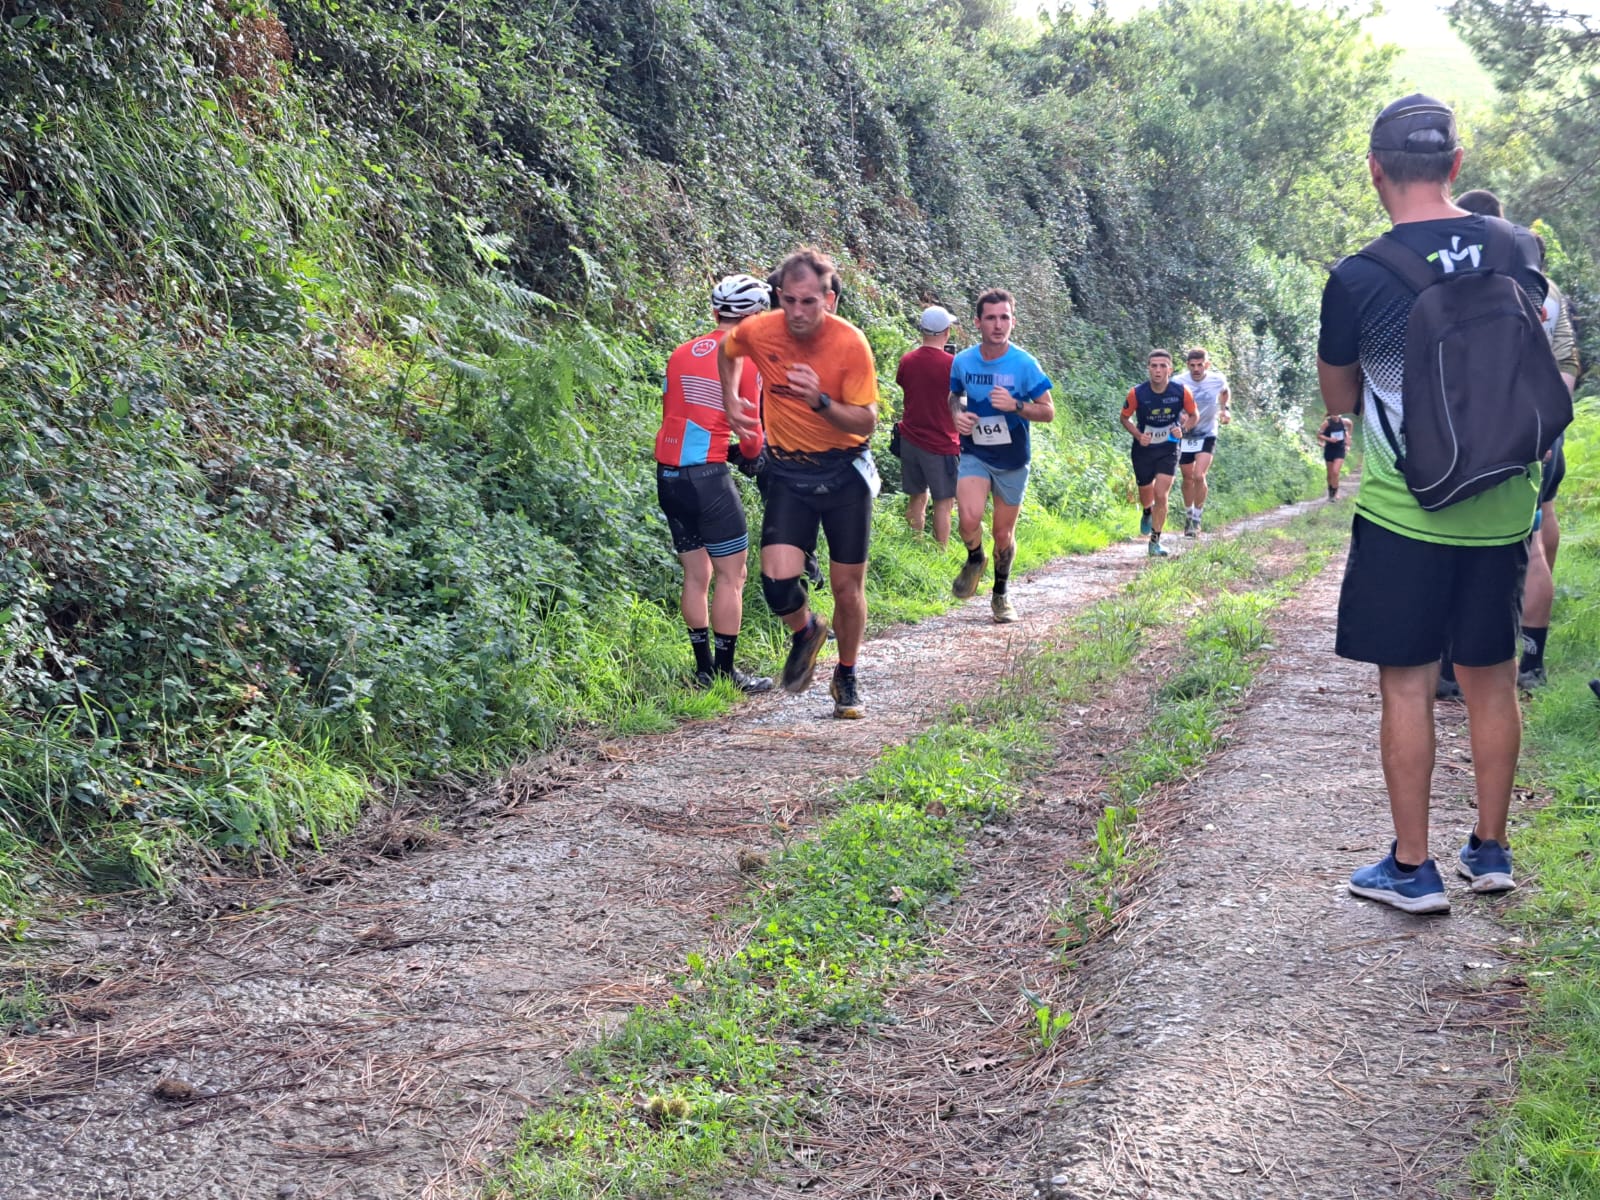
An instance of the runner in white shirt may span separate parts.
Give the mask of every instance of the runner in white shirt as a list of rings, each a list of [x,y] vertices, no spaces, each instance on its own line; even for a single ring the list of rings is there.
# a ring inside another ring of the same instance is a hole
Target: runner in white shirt
[[[1225,376],[1211,366],[1207,351],[1199,346],[1189,350],[1186,356],[1186,371],[1175,376],[1173,382],[1189,388],[1199,412],[1199,420],[1182,441],[1179,462],[1182,479],[1182,493],[1186,509],[1185,536],[1194,537],[1200,532],[1208,492],[1207,473],[1213,458],[1218,426],[1229,424],[1231,393]]]

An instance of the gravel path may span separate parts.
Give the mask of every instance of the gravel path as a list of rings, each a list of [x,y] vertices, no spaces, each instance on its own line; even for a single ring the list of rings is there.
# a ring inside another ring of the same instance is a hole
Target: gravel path
[[[835,723],[823,687],[799,698],[761,697],[724,720],[602,746],[594,759],[559,758],[531,765],[465,803],[478,816],[462,836],[413,822],[391,822],[290,881],[213,880],[220,907],[202,918],[155,908],[112,908],[47,933],[57,941],[42,970],[70,997],[71,1020],[39,1036],[11,1040],[0,1057],[0,1191],[6,1200],[195,1199],[470,1196],[488,1156],[509,1144],[525,1107],[565,1084],[564,1058],[637,1004],[663,996],[665,975],[724,934],[710,920],[743,892],[736,856],[810,820],[813,804],[888,745],[907,740],[954,702],[992,688],[1012,658],[1082,607],[1116,589],[1145,563],[1142,543],[1128,542],[1036,572],[1013,586],[1024,622],[1005,628],[989,623],[987,594],[950,614],[875,638],[861,659],[869,719]],[[1289,507],[1242,525],[1281,521],[1298,510]]]

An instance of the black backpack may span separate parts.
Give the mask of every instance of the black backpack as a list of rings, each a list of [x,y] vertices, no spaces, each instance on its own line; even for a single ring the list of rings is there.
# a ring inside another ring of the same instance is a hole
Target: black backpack
[[[1388,234],[1377,238],[1358,253],[1389,269],[1416,295],[1406,330],[1400,437],[1396,436],[1381,401],[1376,402],[1378,419],[1408,487],[1423,509],[1433,512],[1490,489],[1539,462],[1574,416],[1571,399],[1542,326],[1541,312],[1518,284],[1515,227],[1501,220],[1485,218],[1485,241],[1478,268],[1441,275],[1419,254]]]

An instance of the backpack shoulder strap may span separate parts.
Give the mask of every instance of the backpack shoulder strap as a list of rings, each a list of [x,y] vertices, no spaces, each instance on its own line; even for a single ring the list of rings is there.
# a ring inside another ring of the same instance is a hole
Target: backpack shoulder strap
[[[1358,255],[1376,262],[1396,275],[1406,287],[1414,293],[1419,293],[1434,283],[1437,276],[1422,255],[1408,248],[1396,238],[1384,234],[1373,240],[1359,251]]]

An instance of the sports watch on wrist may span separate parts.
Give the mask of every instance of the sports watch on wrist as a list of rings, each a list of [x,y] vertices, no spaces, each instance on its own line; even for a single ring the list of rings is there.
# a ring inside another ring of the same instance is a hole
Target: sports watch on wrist
[[[812,407],[814,412],[820,412],[825,410],[831,406],[832,402],[832,398],[825,392],[818,391],[818,403]]]

